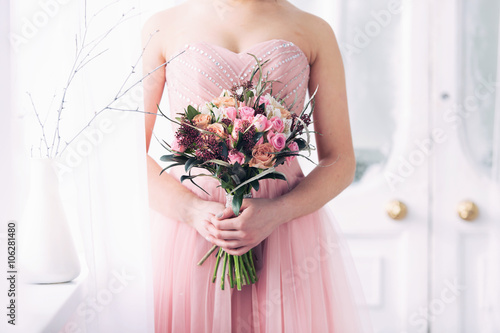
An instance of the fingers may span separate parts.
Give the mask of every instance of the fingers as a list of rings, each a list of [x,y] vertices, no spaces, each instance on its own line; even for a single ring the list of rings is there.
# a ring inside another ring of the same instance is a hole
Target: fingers
[[[218,246],[224,249],[224,250],[228,249],[232,249],[239,248],[245,245],[241,240],[228,240],[220,239],[216,238],[211,235],[208,235],[209,241],[213,244]]]
[[[249,246],[244,246],[242,247],[234,249],[224,248],[223,249],[223,250],[232,255],[236,255],[240,256],[248,252],[253,247]]]
[[[220,212],[214,217],[220,220],[223,220],[229,218],[234,217],[234,213],[232,209],[233,208],[227,207],[222,211]]]
[[[237,230],[221,230],[217,228],[212,224],[211,223],[207,223],[205,227],[209,234],[212,236],[217,239],[234,240],[240,240],[242,239],[244,235],[241,231]]]

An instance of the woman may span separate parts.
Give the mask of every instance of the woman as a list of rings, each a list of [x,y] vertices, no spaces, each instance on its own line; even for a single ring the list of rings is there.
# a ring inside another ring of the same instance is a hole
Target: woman
[[[218,96],[221,91],[247,79],[255,61],[247,52],[269,61],[264,70],[270,80],[278,80],[274,87],[290,106],[297,95],[298,101],[292,111],[301,110],[307,89],[313,91],[319,86],[314,114],[316,137],[319,165],[305,178],[296,160],[279,168],[287,175],[291,190],[284,181],[264,180],[252,199],[245,199],[240,216],[234,217],[230,208],[224,208],[225,194],[212,179],[204,180],[200,185],[212,195],[207,195],[195,187],[181,184],[178,179],[183,173],[181,168],[159,176],[161,167],[148,155],[148,170],[153,240],[155,309],[156,332],[364,332],[368,330],[353,297],[357,289],[356,276],[347,275],[344,244],[339,240],[333,220],[322,207],[346,188],[353,180],[355,165],[349,122],[343,65],[335,36],[328,24],[317,17],[301,11],[285,0],[189,0],[181,5],[154,15],[144,26],[144,72],[149,73],[167,60],[174,58],[165,70],[157,70],[144,83],[146,112],[155,113],[167,82],[171,114],[181,112],[189,104],[199,104]],[[210,281],[215,260],[212,255],[201,267],[195,264],[213,244],[218,245],[231,254],[240,255],[254,248],[258,273],[258,283],[242,287],[242,291],[222,289]],[[146,116],[146,140],[148,149],[156,116]]]

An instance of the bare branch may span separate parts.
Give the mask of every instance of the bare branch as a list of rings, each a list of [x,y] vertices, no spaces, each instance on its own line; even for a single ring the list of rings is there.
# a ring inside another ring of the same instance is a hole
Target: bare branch
[[[39,114],[37,111],[35,104],[32,97],[31,93],[27,92],[28,97],[29,96],[33,109],[34,112],[38,121],[39,125],[41,129],[42,135],[41,142],[42,140],[42,138],[45,145],[47,151],[47,155],[49,155],[49,148],[48,143],[46,138],[44,125],[41,121]],[[40,155],[41,153],[41,143],[40,144]]]

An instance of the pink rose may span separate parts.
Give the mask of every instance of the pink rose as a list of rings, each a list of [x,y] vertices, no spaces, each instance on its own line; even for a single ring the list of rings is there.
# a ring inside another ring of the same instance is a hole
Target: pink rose
[[[271,103],[267,97],[263,96],[261,96],[259,100],[259,105],[261,104],[265,104],[266,107],[270,105],[271,105]]]
[[[184,152],[186,148],[184,146],[180,145],[177,138],[175,138],[171,145],[171,149],[176,152],[182,153]],[[179,154],[173,153],[175,154],[173,155],[181,155]]]
[[[240,119],[235,119],[234,121],[232,135],[233,139],[237,140],[238,138],[238,133],[243,131],[244,129],[243,124],[244,120]]]
[[[272,123],[267,119],[267,117],[261,114],[257,114],[252,121],[255,127],[257,132],[264,132],[268,130],[272,127]]]
[[[233,123],[236,118],[237,114],[237,113],[236,109],[233,107],[226,107],[225,110],[227,117],[233,121]]]
[[[267,133],[266,138],[268,142],[271,142],[272,138],[277,134],[271,130]]]
[[[230,164],[236,164],[236,162],[240,164],[241,165],[243,165],[245,161],[245,155],[242,153],[234,149],[230,151],[228,155],[228,159]]]
[[[299,148],[298,144],[295,141],[291,141],[293,142],[289,143],[288,148],[289,148],[291,153],[297,153],[299,152]],[[292,161],[297,157],[295,156],[289,156],[285,158],[287,165],[290,165]]]
[[[277,132],[281,132],[280,133],[284,131],[285,126],[281,118],[276,116],[274,118],[273,116],[270,120],[272,124],[273,129]]]
[[[247,106],[243,106],[239,108],[239,110],[240,118],[244,120],[248,120],[249,118],[254,116],[255,112],[256,111],[252,108]]]
[[[273,146],[276,150],[276,151],[280,151],[284,149],[286,145],[286,138],[284,134],[283,133],[279,133],[274,135],[273,135],[270,141],[269,141]]]

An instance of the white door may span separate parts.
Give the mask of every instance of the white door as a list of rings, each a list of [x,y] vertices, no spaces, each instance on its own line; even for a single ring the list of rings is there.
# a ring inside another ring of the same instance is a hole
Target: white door
[[[429,198],[429,142],[431,135],[429,125],[429,52],[428,45],[429,25],[428,6],[425,1],[402,2],[382,0],[350,0],[338,2],[335,27],[345,62],[353,136],[357,160],[357,176],[354,184],[331,203],[333,209],[349,241],[363,284],[366,299],[370,308],[375,331],[387,333],[420,332],[427,330],[427,322],[419,320],[418,308],[428,303],[429,236],[428,204]],[[393,212],[393,219],[388,215],[387,210]]]
[[[433,61],[432,116],[431,123],[433,127],[444,129],[447,139],[434,147],[431,169],[432,174],[431,183],[432,203],[430,217],[432,225],[431,242],[431,275],[430,326],[432,332],[490,332],[491,318],[484,317],[488,309],[488,298],[494,290],[486,287],[485,283],[493,265],[499,265],[488,260],[488,251],[492,251],[495,240],[492,236],[495,224],[500,224],[500,215],[497,210],[500,202],[491,202],[496,195],[493,185],[493,162],[496,155],[494,123],[499,120],[498,110],[495,118],[495,102],[497,91],[498,30],[499,24],[500,1],[488,0],[441,0],[434,3],[434,13],[443,13],[432,28],[435,33],[432,57]]]
[[[409,332],[456,333],[497,332],[493,328],[491,301],[493,290],[485,285],[497,263],[488,259],[499,240],[492,236],[500,223],[500,196],[494,186],[494,178],[498,179],[500,116],[495,109],[497,90],[498,33],[500,2],[492,0],[394,1],[370,0],[337,1],[335,28],[342,48],[346,68],[353,133],[358,169],[355,183],[331,204],[347,236],[361,276],[376,332],[399,333]]]

